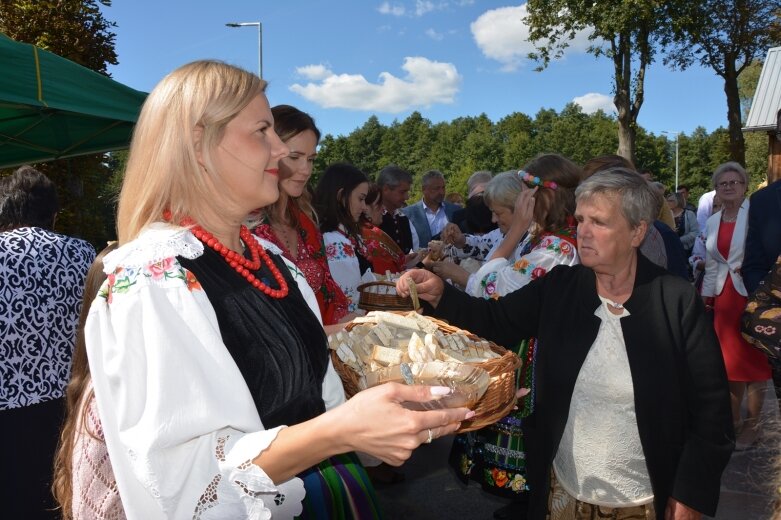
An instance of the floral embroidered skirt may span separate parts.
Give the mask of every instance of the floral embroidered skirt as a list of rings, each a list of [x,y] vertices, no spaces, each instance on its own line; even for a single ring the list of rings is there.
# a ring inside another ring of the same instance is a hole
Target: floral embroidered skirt
[[[517,410],[492,425],[479,430],[456,436],[450,455],[450,463],[461,480],[466,483],[470,480],[479,482],[485,490],[501,496],[518,498],[529,489],[526,479],[526,454],[527,448],[522,429],[524,419],[532,413],[534,398],[533,363],[536,340],[532,339],[521,343],[517,352],[523,361],[523,365],[516,375],[517,387],[532,389],[530,393],[519,400]]]

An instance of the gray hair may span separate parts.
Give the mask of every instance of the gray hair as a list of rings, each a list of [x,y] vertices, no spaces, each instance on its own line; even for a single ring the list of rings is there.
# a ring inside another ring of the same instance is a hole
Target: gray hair
[[[422,176],[421,183],[421,187],[425,187],[429,184],[431,180],[436,179],[440,179],[444,180],[444,176],[441,171],[435,170],[429,170]]]
[[[387,186],[393,189],[403,182],[411,184],[413,179],[411,174],[407,171],[395,165],[389,165],[382,169],[379,174],[377,180],[377,184],[381,190],[383,186]]]
[[[493,206],[501,206],[513,210],[515,206],[515,201],[523,188],[524,184],[517,172],[512,171],[496,174],[486,185],[483,195],[485,203],[489,208]]]
[[[718,166],[715,170],[712,176],[712,185],[715,189],[721,176],[728,172],[733,171],[741,175],[745,184],[748,185],[749,179],[746,170],[737,162],[733,161],[729,161]]]
[[[488,171],[477,171],[470,176],[467,181],[467,193],[471,194],[475,187],[479,184],[485,184],[491,181],[493,177],[492,172]]]
[[[683,194],[679,192],[671,192],[666,196],[666,200],[669,201],[673,198],[678,208],[685,209],[685,202]]]
[[[613,168],[596,173],[585,180],[577,187],[575,194],[577,203],[590,200],[597,196],[618,197],[620,204],[620,211],[633,229],[643,221],[652,226],[658,212],[657,197],[662,198],[653,192],[645,179],[633,170],[625,168]]]

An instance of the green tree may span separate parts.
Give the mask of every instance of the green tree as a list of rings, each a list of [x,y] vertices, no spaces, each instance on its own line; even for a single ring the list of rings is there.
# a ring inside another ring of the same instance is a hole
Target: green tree
[[[0,31],[16,40],[30,43],[67,58],[86,67],[106,75],[108,64],[117,64],[117,58],[114,48],[115,35],[111,29],[116,25],[103,17],[98,4],[110,7],[110,0],[11,0],[0,2]],[[106,154],[99,154],[35,165],[57,184],[61,207],[57,222],[57,229],[62,232],[87,239],[99,248],[104,247],[106,240],[114,236],[113,216],[109,217],[113,208],[110,198],[105,195],[103,187],[113,173]]]
[[[755,58],[773,43],[777,36],[772,30],[779,7],[778,0],[704,0],[696,2],[673,2],[665,3],[670,14],[673,46],[666,55],[665,62],[675,67],[683,69],[695,62],[712,69],[723,79],[727,103],[727,114],[729,138],[729,153],[732,160],[745,164],[745,146],[742,129],[741,97],[739,91],[739,77]]]
[[[503,150],[503,158],[501,170],[518,169],[531,157],[534,155],[533,133],[534,129],[532,119],[525,114],[515,112],[505,117],[496,123],[497,133],[497,138],[500,142]]]
[[[587,51],[598,57],[607,56],[613,63],[613,91],[618,123],[618,154],[635,161],[637,119],[644,100],[644,81],[647,67],[653,62],[660,31],[666,26],[660,1],[648,0],[614,0],[597,2],[582,0],[529,0],[527,4],[528,14],[526,21],[530,29],[530,40],[535,43],[537,51],[529,56],[540,64],[540,68],[546,67],[552,58],[559,58],[579,31],[590,31],[591,45]]]
[[[745,158],[745,166],[750,178],[749,192],[755,191],[763,182],[767,181],[768,167],[768,140],[766,132],[746,132],[744,136],[746,153]],[[744,69],[738,78],[738,86],[744,123],[747,118],[759,80],[763,64],[759,61],[754,61]]]
[[[348,140],[348,145],[350,152],[350,156],[355,158],[352,163],[371,176],[375,174],[385,165],[380,164],[381,159],[380,146],[386,128],[381,124],[376,116],[372,115],[363,126],[351,133]]]

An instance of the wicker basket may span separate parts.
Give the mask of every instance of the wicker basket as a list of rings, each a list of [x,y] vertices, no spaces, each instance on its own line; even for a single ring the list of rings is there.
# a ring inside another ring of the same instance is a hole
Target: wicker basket
[[[396,311],[413,310],[413,304],[409,297],[403,298],[397,295],[394,290],[396,286],[394,282],[380,281],[375,281],[362,284],[357,287],[360,294],[358,308],[368,311],[376,310],[387,311]],[[385,294],[379,291],[379,287],[383,287],[392,288],[392,294]],[[378,292],[372,292],[371,288],[377,288]]]
[[[491,377],[491,382],[487,390],[474,409],[475,415],[470,421],[463,421],[456,433],[463,433],[479,429],[492,424],[504,417],[514,409],[516,403],[515,372],[521,365],[521,360],[517,355],[494,343],[489,341],[491,349],[500,356],[475,365],[488,372]],[[332,349],[331,356],[334,367],[341,379],[348,398],[360,391],[359,381],[361,376],[342,362]],[[459,332],[464,334],[472,340],[480,340],[478,336],[453,326],[443,321],[428,317],[441,331],[447,334]],[[346,325],[345,330],[349,331],[357,324],[351,323]]]

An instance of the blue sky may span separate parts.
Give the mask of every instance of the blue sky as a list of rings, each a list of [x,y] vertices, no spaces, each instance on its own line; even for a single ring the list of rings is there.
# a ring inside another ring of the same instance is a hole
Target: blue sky
[[[575,99],[588,111],[612,106],[610,61],[585,54],[585,38],[575,42],[563,59],[553,62],[544,72],[534,72],[535,65],[524,57],[531,48],[524,37],[528,32],[521,21],[526,4],[475,0],[332,0],[328,2],[295,0],[194,0],[188,1],[114,0],[111,7],[103,9],[106,18],[116,22],[118,65],[109,68],[112,77],[136,89],[148,91],[167,73],[190,60],[216,58],[257,72],[258,64],[258,36],[256,27],[227,28],[225,22],[263,22],[263,72],[270,85],[268,96],[271,104],[291,104],[313,115],[324,134],[344,135],[361,126],[373,113],[385,124],[406,118],[415,109],[434,123],[484,113],[495,122],[516,110],[532,116],[541,108],[561,109]],[[672,71],[655,62],[646,73],[646,98],[639,117],[640,125],[657,134],[664,130],[689,133],[699,125],[710,131],[726,124],[726,102],[721,79],[710,70],[696,67],[684,72]]]

